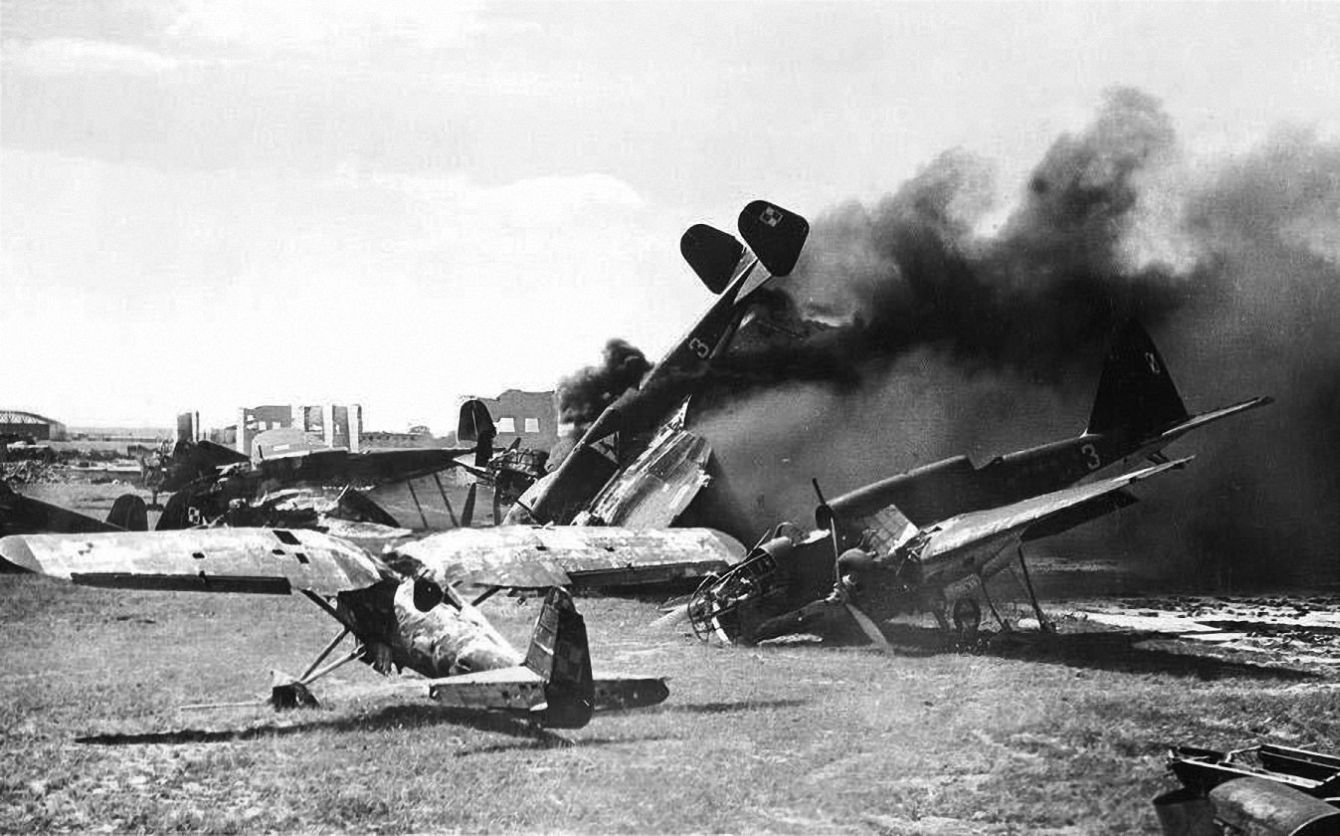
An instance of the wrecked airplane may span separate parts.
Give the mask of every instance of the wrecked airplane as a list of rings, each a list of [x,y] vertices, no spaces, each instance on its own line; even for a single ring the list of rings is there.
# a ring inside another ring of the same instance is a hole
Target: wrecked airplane
[[[383,675],[407,668],[428,679],[412,684],[440,703],[451,707],[511,714],[546,727],[575,728],[586,725],[594,711],[652,706],[669,695],[662,678],[637,676],[593,676],[584,622],[562,585],[570,579],[549,565],[500,557],[476,563],[471,569],[434,567],[405,552],[390,551],[378,558],[341,539],[313,531],[274,529],[209,529],[171,532],[9,536],[0,540],[0,557],[12,568],[104,588],[271,594],[301,593],[340,625],[340,631],[300,677],[276,679],[269,699],[277,708],[316,704],[307,686],[346,663],[359,660]],[[548,591],[526,654],[518,653],[486,620],[475,604],[503,588]],[[489,590],[472,604],[460,595],[456,584],[484,585]],[[350,634],[356,645],[338,660],[322,665]]]
[[[1066,530],[1135,501],[1122,487],[1171,467],[1161,451],[1168,444],[1197,427],[1271,403],[1262,396],[1194,416],[1188,413],[1162,358],[1143,327],[1132,320],[1120,333],[1105,361],[1087,429],[1079,436],[1008,454],[979,467],[961,455],[858,489],[820,506],[816,531],[808,535],[786,523],[762,540],[745,561],[721,577],[703,582],[687,611],[700,636],[717,635],[728,641],[749,642],[810,626],[833,603],[850,612],[851,589],[843,584],[847,566],[885,590],[884,608],[933,612],[941,624],[974,631],[982,615],[970,589],[975,585],[985,593],[984,579],[1010,565],[1016,549],[1024,573],[1022,545]],[[858,613],[851,613],[868,637],[876,637]]]
[[[710,444],[685,426],[686,403],[703,384],[715,361],[729,348],[736,333],[774,278],[786,277],[794,267],[809,233],[808,221],[796,214],[762,200],[749,203],[739,215],[738,226],[745,245],[729,234],[702,224],[693,226],[681,237],[681,253],[717,300],[681,340],[645,375],[638,386],[623,393],[590,425],[559,466],[535,483],[517,502],[507,521],[513,523],[669,526],[705,484]]]

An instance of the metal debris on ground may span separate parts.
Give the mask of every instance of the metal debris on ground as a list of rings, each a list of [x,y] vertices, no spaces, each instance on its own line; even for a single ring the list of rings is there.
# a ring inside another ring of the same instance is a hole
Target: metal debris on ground
[[[1340,833],[1340,756],[1270,744],[1263,744],[1225,752],[1189,746],[1179,746],[1170,751],[1168,767],[1182,783],[1181,787],[1152,800],[1165,836],[1186,836],[1221,833],[1290,836]]]

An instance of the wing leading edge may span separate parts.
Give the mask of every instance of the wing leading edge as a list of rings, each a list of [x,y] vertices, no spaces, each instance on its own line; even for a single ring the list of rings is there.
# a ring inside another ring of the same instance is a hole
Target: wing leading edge
[[[594,526],[506,526],[488,529],[452,529],[400,547],[397,551],[418,561],[443,578],[495,586],[532,587],[563,584],[588,588],[653,584],[679,579],[699,577],[713,571],[721,571],[743,559],[745,549],[732,537],[710,529],[634,529]],[[537,572],[543,577],[528,577]]]
[[[1073,508],[1117,492],[1132,484],[1186,465],[1192,457],[1181,459],[1145,468],[1100,481],[1072,487],[1042,495],[1001,507],[963,514],[933,525],[925,531],[929,535],[921,554],[922,560],[971,547],[978,543],[1008,535],[1022,536],[1030,526],[1040,524]]]
[[[23,535],[0,538],[0,558],[21,570],[61,578],[78,584],[115,588],[284,594],[296,589],[326,595],[369,587],[383,578],[381,565],[355,545],[313,530],[222,528],[158,532],[124,532],[75,535]]]

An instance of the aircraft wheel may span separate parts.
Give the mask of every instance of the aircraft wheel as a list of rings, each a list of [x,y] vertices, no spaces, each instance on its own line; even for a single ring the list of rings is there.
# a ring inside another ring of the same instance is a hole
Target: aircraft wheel
[[[960,597],[954,602],[952,610],[952,619],[955,629],[961,638],[969,639],[976,635],[981,621],[981,613],[980,606],[974,598],[968,597]]]

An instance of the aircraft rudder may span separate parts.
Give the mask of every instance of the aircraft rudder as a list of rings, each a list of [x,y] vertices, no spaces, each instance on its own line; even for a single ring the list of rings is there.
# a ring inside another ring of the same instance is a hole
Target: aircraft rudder
[[[546,701],[543,711],[544,726],[560,728],[580,728],[588,723],[593,713],[595,693],[588,640],[584,619],[577,611],[570,594],[559,586],[549,591],[535,625],[524,666],[543,678]]]
[[[1161,355],[1144,327],[1137,320],[1131,320],[1120,331],[1105,360],[1087,431],[1092,434],[1119,432],[1131,433],[1138,436],[1153,433],[1187,420],[1189,415]]]
[[[118,497],[109,512],[106,520],[108,524],[127,531],[148,531],[147,505],[141,497],[131,492]]]

